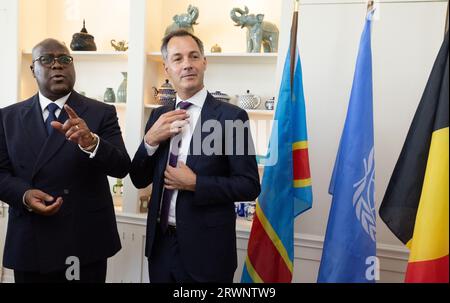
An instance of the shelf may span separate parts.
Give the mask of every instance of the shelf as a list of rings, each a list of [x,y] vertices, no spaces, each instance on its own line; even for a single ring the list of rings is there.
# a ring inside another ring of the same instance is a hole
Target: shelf
[[[246,110],[249,115],[259,115],[273,117],[274,113],[274,111],[272,110]],[[148,109],[155,109],[160,107],[163,105],[155,104],[145,104],[145,108]]]
[[[231,64],[243,63],[248,64],[277,64],[278,53],[205,53],[208,62],[214,63]],[[162,62],[161,52],[152,52],[147,54],[149,60],[156,62]]]
[[[118,109],[126,109],[127,105],[126,103],[109,103],[105,102],[106,104],[113,105]]]
[[[155,104],[145,104],[144,108],[145,107],[147,109],[155,109],[160,107],[163,105]]]
[[[246,110],[249,115],[259,115],[273,117],[274,115],[274,111],[272,110]]]
[[[71,54],[74,58],[75,60],[92,61],[127,61],[128,56],[128,52],[106,51],[72,51]],[[22,56],[31,56],[33,52],[29,51],[24,51]]]

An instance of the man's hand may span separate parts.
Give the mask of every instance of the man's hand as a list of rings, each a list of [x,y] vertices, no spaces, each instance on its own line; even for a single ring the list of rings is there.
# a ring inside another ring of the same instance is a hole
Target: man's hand
[[[95,144],[96,138],[92,133],[87,125],[83,119],[79,118],[75,111],[68,105],[66,104],[64,108],[68,114],[69,118],[62,125],[60,122],[56,121],[51,122],[52,127],[60,132],[65,135],[68,140],[73,142],[79,145],[85,149]]]
[[[162,114],[159,118],[147,132],[144,138],[145,142],[151,146],[158,146],[162,142],[176,135],[181,132],[183,127],[188,124],[189,115],[186,110],[177,110]]]
[[[165,172],[165,188],[172,190],[180,190],[195,191],[196,181],[196,174],[187,166],[182,162],[178,162],[178,167],[176,168],[172,167],[168,165]]]
[[[33,190],[28,190],[25,194],[25,202],[30,209],[34,212],[40,215],[47,216],[52,216],[58,212],[64,200],[59,196],[54,203],[48,206],[45,205],[45,202],[51,202],[55,199],[53,197],[41,191],[36,189],[31,189]]]

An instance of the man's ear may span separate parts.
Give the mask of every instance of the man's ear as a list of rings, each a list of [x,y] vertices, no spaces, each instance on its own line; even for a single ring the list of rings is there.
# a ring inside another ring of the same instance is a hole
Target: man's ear
[[[34,70],[34,66],[32,65],[30,65],[30,69],[34,78],[36,78],[35,75]]]

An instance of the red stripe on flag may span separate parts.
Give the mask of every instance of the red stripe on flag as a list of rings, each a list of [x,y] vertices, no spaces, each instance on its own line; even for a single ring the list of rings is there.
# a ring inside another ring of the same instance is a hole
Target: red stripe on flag
[[[292,274],[281,256],[271,240],[266,233],[257,216],[254,217],[250,240],[248,246],[248,256],[255,270],[264,282],[265,283],[290,283],[292,279]]]
[[[449,283],[449,255],[438,259],[426,261],[408,263],[407,274],[406,272],[405,282],[410,283]]]
[[[308,149],[298,149],[293,151],[293,162],[294,180],[299,180],[310,179],[311,175],[310,173],[309,160]]]

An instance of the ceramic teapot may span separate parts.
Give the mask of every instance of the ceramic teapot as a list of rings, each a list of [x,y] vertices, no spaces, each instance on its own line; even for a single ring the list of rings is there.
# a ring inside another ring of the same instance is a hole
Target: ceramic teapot
[[[216,91],[210,94],[217,100],[229,103],[231,99],[231,97],[224,93],[219,91]]]
[[[261,99],[259,96],[251,94],[249,90],[248,89],[246,94],[236,96],[238,99],[238,106],[244,109],[254,109],[258,108],[261,103]]]
[[[122,40],[117,42],[114,39],[110,41],[112,47],[117,51],[126,51],[128,50],[128,46],[126,41]]]
[[[176,100],[176,92],[171,84],[170,84],[168,79],[166,79],[164,85],[163,83],[159,89],[155,88],[157,87],[152,87],[152,88],[154,92],[154,96],[160,104],[164,105],[168,105]]]

